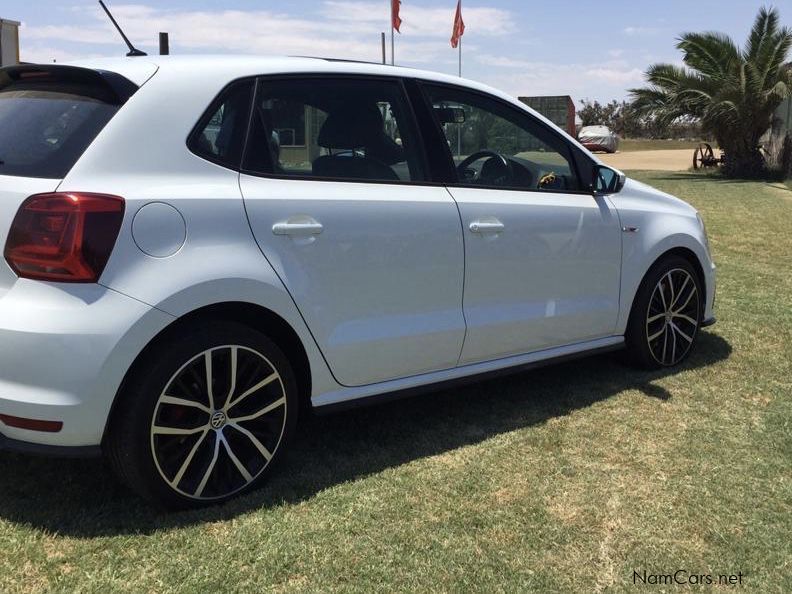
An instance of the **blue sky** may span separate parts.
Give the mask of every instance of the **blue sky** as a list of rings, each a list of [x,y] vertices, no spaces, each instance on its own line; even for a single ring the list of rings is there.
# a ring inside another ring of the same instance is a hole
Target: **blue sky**
[[[574,99],[593,98],[603,100],[626,97],[628,88],[641,84],[643,70],[654,61],[680,62],[680,54],[674,49],[675,39],[682,31],[718,30],[727,33],[742,44],[761,2],[725,0],[663,0],[656,2],[617,0],[591,2],[560,0],[540,2],[533,0],[463,0],[463,12],[467,27],[463,42],[465,75],[517,95],[570,94]],[[133,4],[111,0],[109,4],[132,40],[144,50],[155,53],[158,31],[170,32],[172,53],[244,53],[330,56],[375,61],[380,60],[379,32],[389,28],[389,0],[293,0],[286,2],[243,0],[166,0]],[[23,61],[68,61],[82,57],[123,55],[124,48],[94,0],[2,0],[0,17],[24,22],[20,34]],[[457,0],[402,0],[402,35],[397,35],[396,60],[399,64],[456,74],[458,56],[448,43]],[[780,9],[783,21],[792,26],[792,0],[771,3]]]

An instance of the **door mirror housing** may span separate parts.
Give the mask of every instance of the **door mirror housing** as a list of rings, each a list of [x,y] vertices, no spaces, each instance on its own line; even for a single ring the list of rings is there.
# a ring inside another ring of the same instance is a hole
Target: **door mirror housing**
[[[626,177],[623,173],[605,166],[596,164],[593,168],[591,187],[594,194],[607,194],[618,193],[623,187],[626,181]]]

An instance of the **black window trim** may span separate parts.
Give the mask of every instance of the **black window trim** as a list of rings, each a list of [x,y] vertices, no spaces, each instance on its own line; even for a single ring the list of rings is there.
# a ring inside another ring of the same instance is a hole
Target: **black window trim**
[[[269,179],[339,183],[372,184],[398,186],[446,187],[445,181],[434,180],[434,172],[431,168],[427,153],[427,147],[412,98],[405,84],[405,78],[401,76],[360,74],[355,73],[313,72],[296,72],[294,73],[272,74],[253,76],[256,80],[255,90],[251,104],[250,114],[244,148],[239,169],[239,173],[255,177]],[[264,173],[247,169],[243,166],[248,148],[250,131],[252,126],[253,106],[256,102],[260,86],[266,81],[287,81],[296,79],[300,80],[311,79],[321,79],[377,81],[395,82],[401,91],[407,110],[407,116],[412,119],[412,124],[415,132],[419,158],[426,180],[368,180],[364,179],[320,177],[311,175],[303,175],[268,173]]]
[[[519,192],[530,192],[540,194],[571,194],[592,196],[594,193],[591,181],[585,181],[580,173],[582,169],[593,173],[594,161],[588,158],[576,147],[554,129],[527,111],[523,110],[518,106],[495,95],[471,87],[427,79],[415,79],[423,97],[422,108],[428,111],[436,134],[431,135],[443,139],[441,143],[442,147],[435,145],[436,150],[441,150],[448,160],[450,168],[453,172],[453,177],[446,185],[450,188],[464,188],[482,190],[495,190]],[[426,86],[433,86],[473,94],[495,102],[507,108],[520,113],[545,130],[549,134],[556,137],[568,149],[570,164],[574,169],[573,173],[577,178],[581,188],[577,190],[538,189],[519,187],[486,185],[466,183],[459,181],[457,170],[454,166],[453,157],[441,127],[432,112],[432,106]]]

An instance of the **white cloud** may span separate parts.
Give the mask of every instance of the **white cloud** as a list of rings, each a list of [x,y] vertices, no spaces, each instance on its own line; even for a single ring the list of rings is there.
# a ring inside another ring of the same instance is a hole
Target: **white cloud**
[[[623,29],[623,34],[630,36],[640,36],[655,35],[663,31],[663,29],[658,27],[636,26],[628,26]]]
[[[597,89],[599,95],[620,98],[624,96],[626,87],[638,85],[643,79],[643,72],[639,69],[629,67],[625,60],[598,61],[590,63],[557,63],[523,60],[486,54],[481,54],[475,59],[483,65],[500,68],[500,72],[493,72],[489,82],[515,95],[570,95],[574,97],[582,97],[591,96],[592,89]]]
[[[639,69],[635,68],[627,70],[612,68],[592,68],[585,71],[586,76],[593,78],[615,83],[625,84],[640,83],[643,79],[643,72]]]

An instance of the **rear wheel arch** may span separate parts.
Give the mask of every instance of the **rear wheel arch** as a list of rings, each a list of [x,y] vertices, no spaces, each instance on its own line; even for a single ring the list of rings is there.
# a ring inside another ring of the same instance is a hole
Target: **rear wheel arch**
[[[115,395],[104,429],[102,443],[104,444],[115,413],[120,409],[118,405],[128,381],[146,362],[159,345],[184,329],[208,321],[224,321],[235,322],[259,331],[266,335],[283,351],[293,368],[302,409],[309,409],[312,385],[310,364],[307,353],[299,336],[289,323],[273,311],[262,306],[247,302],[223,302],[202,307],[181,316],[161,331],[143,348],[127,371]]]

